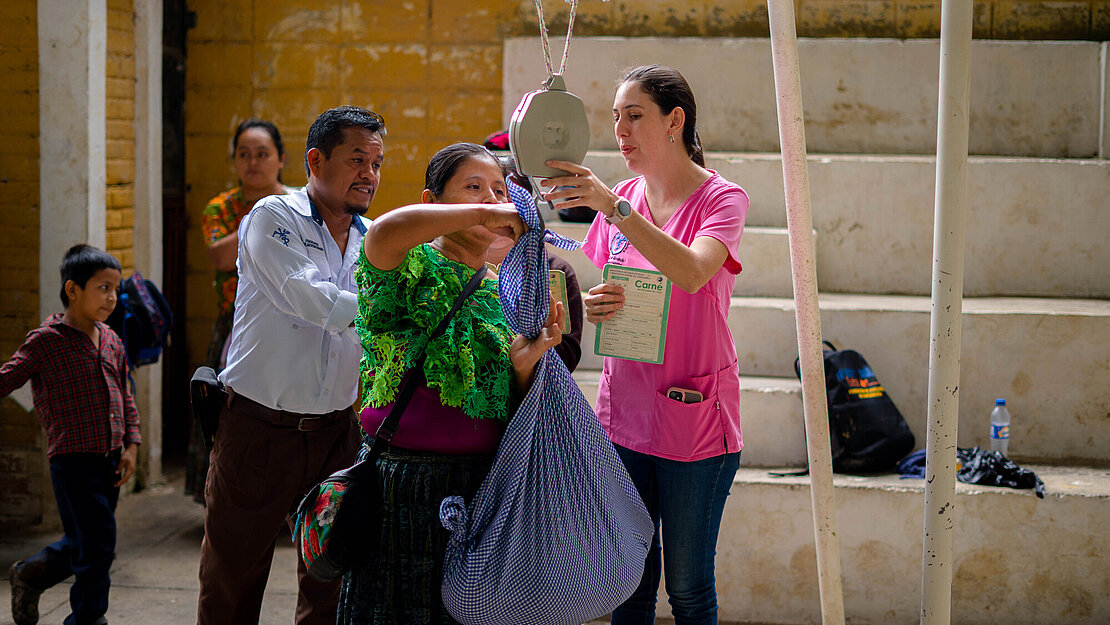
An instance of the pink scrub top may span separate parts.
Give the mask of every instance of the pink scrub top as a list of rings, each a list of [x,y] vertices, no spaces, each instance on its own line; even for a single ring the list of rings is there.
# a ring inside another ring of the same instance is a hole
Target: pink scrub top
[[[693,461],[742,450],[740,419],[740,391],[737,355],[727,320],[735,277],[742,269],[737,252],[749,203],[745,190],[714,173],[702,184],[670,218],[661,230],[689,247],[697,237],[710,236],[724,244],[729,253],[722,267],[697,293],[689,294],[672,284],[663,363],[656,365],[606,356],[598,392],[597,414],[613,443],[642,453],[680,461]],[[608,264],[657,270],[615,227],[598,212],[583,245],[583,251],[598,268]],[[619,183],[613,190],[631,203],[633,209],[651,221],[643,176]],[[700,391],[704,401],[688,405],[665,396],[671,386]]]

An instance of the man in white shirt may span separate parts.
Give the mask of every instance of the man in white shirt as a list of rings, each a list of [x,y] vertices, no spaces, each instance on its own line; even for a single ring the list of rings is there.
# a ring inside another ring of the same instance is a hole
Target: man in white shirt
[[[384,151],[384,119],[365,109],[346,105],[322,113],[309,129],[305,157],[308,182],[302,190],[260,199],[239,226],[238,292],[226,367],[219,376],[229,391],[229,403],[222,409],[205,490],[206,515],[199,574],[198,625],[257,625],[275,544],[287,515],[307,490],[333,472],[351,465],[361,439],[354,411],[361,346],[352,325],[357,309],[354,275],[368,221],[364,216],[378,186]],[[295,623],[302,625],[335,624],[339,582],[322,583],[307,576],[302,562],[298,562],[299,592]]]

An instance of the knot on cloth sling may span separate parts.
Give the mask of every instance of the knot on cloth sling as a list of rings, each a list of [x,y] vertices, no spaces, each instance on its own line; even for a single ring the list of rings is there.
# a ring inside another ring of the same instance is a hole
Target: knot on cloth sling
[[[444,562],[442,597],[448,612],[463,625],[509,625],[580,624],[608,613],[626,600],[639,584],[654,527],[632,481],[588,402],[555,352],[549,349],[538,363],[532,387],[508,425],[491,470],[468,509],[461,497],[449,497],[441,503],[440,520],[451,533]],[[512,329],[527,336],[537,335],[548,315],[549,285],[545,239],[561,247],[577,248],[578,243],[544,230],[531,196],[510,182],[510,195],[529,230],[509,253],[501,267],[499,291],[504,313]]]

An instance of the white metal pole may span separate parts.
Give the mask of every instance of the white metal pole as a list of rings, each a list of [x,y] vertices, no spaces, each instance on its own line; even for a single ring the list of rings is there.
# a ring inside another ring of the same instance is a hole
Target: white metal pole
[[[844,616],[839,545],[837,534],[821,332],[806,150],[793,0],[768,0],[769,20],[777,102],[795,306],[811,489],[822,621],[826,625],[843,625]]]
[[[927,454],[924,520],[921,624],[946,625],[951,622],[952,546],[955,521],[955,495],[963,275],[965,230],[971,42],[972,38],[972,0],[946,0],[942,3],[935,206],[934,247],[931,307]]]

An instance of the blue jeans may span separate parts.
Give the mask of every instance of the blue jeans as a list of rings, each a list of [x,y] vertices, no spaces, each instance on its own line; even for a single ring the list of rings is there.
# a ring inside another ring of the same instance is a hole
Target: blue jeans
[[[116,523],[114,515],[119,493],[114,484],[117,480],[118,453],[113,455],[73,453],[58,455],[50,459],[51,479],[65,536],[28,559],[20,568],[21,578],[35,589],[43,591],[73,575],[75,579],[70,591],[71,614],[64,620],[65,625],[83,625],[102,622],[108,607],[110,583],[109,570],[114,559],[116,540]]]
[[[718,623],[718,610],[715,583],[715,563],[716,545],[726,498],[739,465],[740,451],[692,462],[675,461],[641,453],[615,445],[655,524],[653,544],[648,554],[641,583],[630,598],[612,613],[611,625],[649,625],[654,623],[657,590],[660,578],[662,554],[666,556],[665,584],[676,625]],[[660,538],[660,526],[667,537],[664,544]]]

